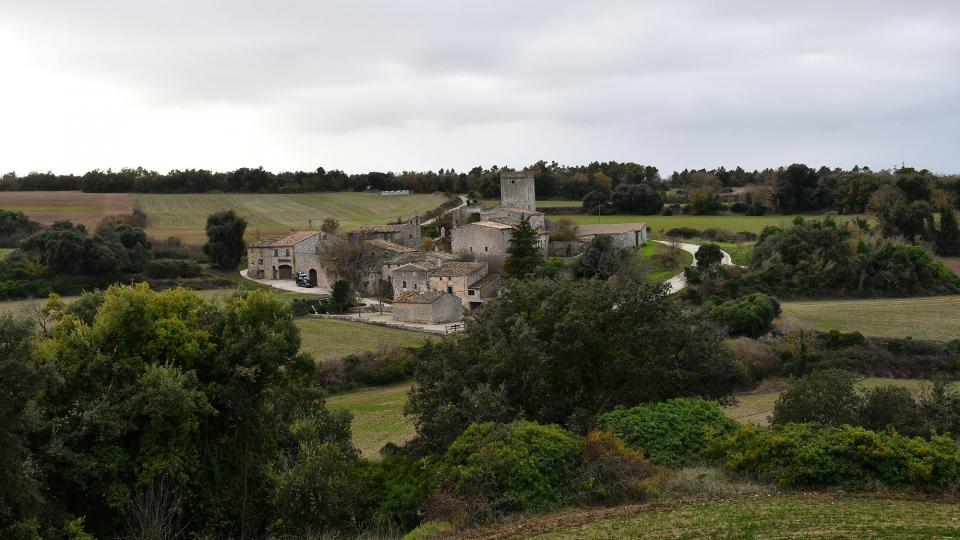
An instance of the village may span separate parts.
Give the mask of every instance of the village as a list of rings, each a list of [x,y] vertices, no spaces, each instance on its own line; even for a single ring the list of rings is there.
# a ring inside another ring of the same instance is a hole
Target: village
[[[337,244],[350,246],[357,254],[359,304],[368,306],[370,312],[364,320],[362,307],[357,311],[356,319],[380,324],[437,331],[456,330],[465,315],[497,295],[512,233],[525,220],[536,232],[538,247],[544,256],[577,256],[586,243],[599,236],[609,236],[616,247],[624,249],[643,246],[647,241],[647,226],[643,223],[577,225],[575,241],[550,242],[545,215],[536,208],[534,172],[503,172],[500,176],[501,201],[494,208],[486,209],[480,205],[465,203],[449,211],[451,229],[440,228],[440,242],[431,243],[434,249],[425,251],[419,216],[413,216],[405,223],[360,226],[345,233],[308,230],[295,231],[281,238],[260,240],[247,245],[247,268],[240,272],[244,277],[280,289],[328,295],[335,281],[344,278],[343,262],[337,260]],[[297,276],[305,277],[311,287],[299,288]],[[403,196],[391,191],[384,196]]]

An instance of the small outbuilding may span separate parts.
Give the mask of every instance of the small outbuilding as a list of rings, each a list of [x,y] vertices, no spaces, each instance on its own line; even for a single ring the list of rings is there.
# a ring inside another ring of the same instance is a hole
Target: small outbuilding
[[[394,316],[398,321],[432,324],[438,324],[456,321],[462,319],[462,305],[459,298],[450,293],[437,291],[409,291],[399,294],[395,297],[393,309]]]

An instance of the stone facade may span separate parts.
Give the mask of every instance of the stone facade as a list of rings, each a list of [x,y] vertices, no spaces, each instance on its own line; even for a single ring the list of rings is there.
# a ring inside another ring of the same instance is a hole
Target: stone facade
[[[501,186],[501,201],[500,206],[507,208],[514,208],[523,209],[532,212],[536,212],[534,172],[504,172],[500,174]]]
[[[429,277],[430,290],[450,293],[459,298],[464,307],[469,307],[468,288],[486,276],[488,271],[488,264],[484,262],[449,262],[443,264],[438,268],[430,272]]]
[[[415,216],[406,223],[402,224],[374,225],[367,225],[357,227],[348,233],[349,237],[353,239],[364,240],[382,240],[416,249],[419,249],[421,244],[421,234],[419,217]]]
[[[422,292],[413,291],[400,294],[395,300],[393,309],[394,317],[399,321],[432,324],[438,324],[457,321],[461,319],[463,309],[460,300],[452,294],[434,291]]]
[[[451,233],[451,250],[455,254],[481,261],[487,262],[490,270],[498,272],[502,270],[512,230],[510,225],[492,221],[480,221],[455,229]]]
[[[419,262],[408,263],[393,269],[389,273],[389,278],[392,285],[395,297],[403,293],[413,291],[426,291],[430,290],[430,274],[435,268],[433,265],[424,261],[417,261]]]
[[[298,231],[279,239],[257,241],[247,246],[248,275],[253,278],[283,280],[292,280],[300,271],[306,274],[320,287],[329,287],[334,279],[334,273],[324,265],[322,255],[336,239],[334,235],[317,231]]]
[[[501,277],[500,274],[489,274],[469,286],[467,292],[467,300],[469,308],[474,308],[479,307],[486,300],[496,297],[499,290]]]
[[[597,236],[608,236],[612,238],[614,246],[621,249],[628,249],[643,246],[647,240],[647,229],[645,224],[641,223],[627,223],[619,224],[580,225],[577,229],[577,235],[578,239],[585,243],[590,241]]]

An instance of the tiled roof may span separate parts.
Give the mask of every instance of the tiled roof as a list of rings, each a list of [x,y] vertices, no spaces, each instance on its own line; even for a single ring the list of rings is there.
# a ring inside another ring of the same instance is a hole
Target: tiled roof
[[[625,223],[621,224],[592,224],[578,225],[577,230],[577,235],[582,236],[612,234],[616,234],[636,231],[644,229],[647,226],[643,223]]]
[[[394,271],[409,270],[411,267],[418,270],[425,271],[430,271],[436,268],[436,265],[428,261],[416,261],[414,262],[409,262],[391,270],[391,274]]]
[[[410,253],[417,252],[420,250],[380,239],[371,239],[364,242],[367,245],[371,245],[381,249],[392,251],[396,253]]]
[[[291,247],[312,237],[321,234],[317,231],[296,231],[282,238],[274,239],[261,240],[248,245],[247,247]]]
[[[431,272],[431,276],[466,276],[484,266],[487,263],[479,262],[446,262],[439,268]]]
[[[385,233],[390,233],[401,232],[405,226],[404,224],[389,224],[385,225],[362,225],[355,228],[349,234]]]
[[[512,229],[513,227],[509,225],[495,221],[489,220],[484,220],[486,221],[481,221],[470,224],[471,225],[501,230]]]
[[[393,303],[426,304],[431,304],[442,296],[447,293],[436,291],[408,291],[396,295]]]

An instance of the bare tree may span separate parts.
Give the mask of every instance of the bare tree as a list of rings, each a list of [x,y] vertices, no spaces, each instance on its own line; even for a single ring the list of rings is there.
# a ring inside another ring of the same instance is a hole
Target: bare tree
[[[127,520],[128,538],[139,540],[174,540],[185,537],[189,522],[183,519],[181,504],[175,493],[175,487],[172,480],[166,475],[153,480],[150,484],[142,487],[135,493],[127,513]]]

